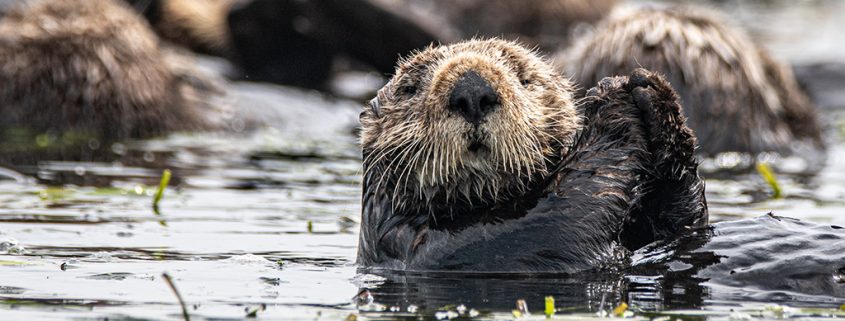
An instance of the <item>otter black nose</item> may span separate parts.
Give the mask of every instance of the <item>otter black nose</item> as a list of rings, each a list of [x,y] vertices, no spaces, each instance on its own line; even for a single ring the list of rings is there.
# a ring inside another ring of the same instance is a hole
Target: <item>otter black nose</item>
[[[468,71],[462,75],[460,79],[455,84],[449,97],[449,109],[459,114],[469,122],[476,125],[480,124],[486,115],[493,111],[499,103],[499,98],[496,92],[484,78],[474,71]]]

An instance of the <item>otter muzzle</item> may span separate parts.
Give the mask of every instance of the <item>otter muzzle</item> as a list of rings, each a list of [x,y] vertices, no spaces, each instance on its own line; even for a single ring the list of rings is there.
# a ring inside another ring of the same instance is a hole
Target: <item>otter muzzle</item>
[[[450,94],[448,106],[450,110],[460,115],[469,122],[475,125],[479,125],[489,113],[495,110],[499,103],[499,97],[497,93],[483,77],[473,70],[469,70],[463,74],[455,84]]]

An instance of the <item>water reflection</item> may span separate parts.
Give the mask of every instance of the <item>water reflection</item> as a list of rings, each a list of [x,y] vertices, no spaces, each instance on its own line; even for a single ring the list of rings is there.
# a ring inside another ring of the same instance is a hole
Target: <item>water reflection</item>
[[[773,303],[788,303],[794,306],[826,306],[834,308],[845,302],[845,287],[838,276],[845,271],[845,233],[840,226],[821,225],[768,215],[756,218],[719,223],[710,228],[694,230],[677,239],[649,246],[634,253],[631,267],[620,270],[570,275],[556,274],[519,274],[419,273],[377,270],[364,272],[358,283],[365,295],[372,299],[357,302],[361,311],[407,311],[410,307],[431,314],[459,305],[485,312],[509,312],[518,300],[524,300],[535,311],[543,307],[547,296],[553,297],[558,309],[572,313],[600,313],[609,311],[623,303],[640,315],[671,310],[713,309],[715,302],[759,301]]]
[[[374,303],[388,307],[398,307],[404,311],[410,306],[416,306],[422,311],[436,311],[446,306],[463,304],[468,307],[484,311],[492,310],[507,311],[514,308],[516,300],[523,299],[535,310],[544,306],[545,296],[553,296],[558,307],[574,311],[597,311],[618,305],[620,298],[621,275],[612,273],[604,273],[584,275],[560,275],[554,274],[512,275],[470,274],[391,272],[376,272],[380,279],[362,282],[362,286],[368,289],[375,299]]]

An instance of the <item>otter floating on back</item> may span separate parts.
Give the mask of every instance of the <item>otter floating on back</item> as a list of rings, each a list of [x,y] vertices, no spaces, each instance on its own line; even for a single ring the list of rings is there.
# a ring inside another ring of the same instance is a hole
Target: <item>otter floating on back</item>
[[[662,78],[641,69],[630,77],[604,78],[580,103],[573,100],[570,82],[534,53],[514,43],[497,40],[478,40],[447,46],[429,48],[401,62],[394,77],[361,114],[364,163],[363,206],[358,262],[367,267],[409,270],[439,270],[572,272],[619,265],[628,250],[674,234],[689,226],[699,226],[708,222],[703,183],[697,174],[697,164],[693,156],[695,140],[681,115],[676,95]]]
[[[824,146],[815,108],[798,86],[791,70],[775,60],[740,31],[727,25],[713,14],[694,13],[684,8],[656,9],[620,10],[597,27],[593,33],[585,35],[564,53],[567,73],[572,74],[580,84],[589,85],[607,76],[623,74],[640,67],[662,73],[677,91],[690,125],[700,142],[702,155],[711,157],[724,152],[739,152],[754,155],[767,152],[805,157],[811,168],[824,164]]]
[[[99,140],[111,140],[149,137],[177,130],[211,129],[213,122],[202,116],[200,95],[208,95],[184,73],[185,62],[162,51],[158,39],[147,24],[123,3],[115,0],[66,0],[54,1],[42,0],[17,8],[0,20],[0,115],[0,127],[4,135],[11,131],[35,134],[50,133],[60,136],[69,132]]]

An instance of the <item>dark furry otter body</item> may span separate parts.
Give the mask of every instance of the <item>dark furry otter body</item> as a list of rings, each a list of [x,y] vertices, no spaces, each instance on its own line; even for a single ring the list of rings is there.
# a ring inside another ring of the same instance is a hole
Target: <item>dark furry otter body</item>
[[[17,9],[0,20],[0,115],[0,126],[5,132],[50,133],[59,136],[71,132],[101,140],[149,137],[171,131],[207,128],[209,124],[201,117],[197,102],[193,99],[195,88],[178,73],[174,65],[182,64],[162,52],[157,39],[145,22],[123,4],[113,0],[69,0],[53,1],[43,0]]]
[[[824,159],[820,125],[817,120],[815,108],[798,86],[790,70],[772,58],[742,33],[729,27],[710,14],[692,13],[691,9],[676,8],[667,10],[645,9],[620,13],[600,25],[594,33],[586,35],[566,53],[567,72],[585,86],[607,76],[626,73],[635,68],[640,67],[662,73],[678,92],[690,125],[701,143],[700,153],[708,157],[724,152],[742,152],[754,154],[772,152],[787,155],[795,154],[809,158],[814,162]]]
[[[696,171],[697,164],[693,156],[695,140],[684,124],[674,91],[659,77],[641,69],[629,77],[605,78],[576,109],[568,82],[541,59],[522,47],[504,41],[487,40],[428,49],[401,63],[396,75],[361,116],[364,163],[363,207],[358,262],[364,266],[412,270],[534,271],[573,272],[618,264],[626,251],[707,221],[704,187]]]

